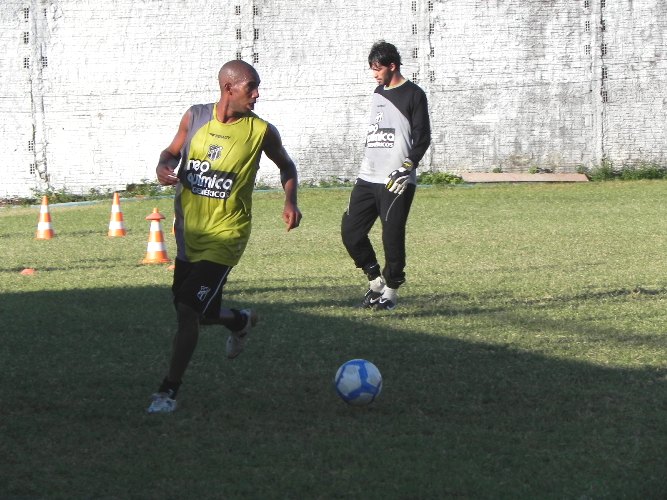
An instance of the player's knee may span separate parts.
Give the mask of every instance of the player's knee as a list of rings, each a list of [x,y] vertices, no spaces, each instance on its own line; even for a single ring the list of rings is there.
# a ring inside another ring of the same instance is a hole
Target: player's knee
[[[341,226],[341,238],[344,245],[348,248],[353,247],[357,245],[360,239],[359,235],[355,232],[351,230],[349,226],[345,224],[345,217]]]
[[[181,302],[177,302],[176,307],[177,315],[180,321],[198,321],[200,316],[199,312],[192,307],[188,305]]]
[[[345,212],[344,212],[342,217],[340,229],[341,230],[341,234],[344,240],[347,231],[348,233],[346,221],[347,217],[347,213]]]

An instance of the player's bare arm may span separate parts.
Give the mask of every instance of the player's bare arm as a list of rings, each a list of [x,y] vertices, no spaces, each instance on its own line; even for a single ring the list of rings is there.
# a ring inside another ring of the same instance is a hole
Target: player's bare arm
[[[183,115],[180,122],[178,131],[171,143],[166,149],[161,152],[156,170],[156,174],[158,181],[161,185],[173,185],[177,183],[178,179],[174,172],[180,161],[181,154],[180,152],[185,142],[187,136],[190,119],[190,110]]]
[[[279,132],[273,125],[269,124],[266,135],[264,140],[263,149],[269,159],[273,161],[279,169],[281,173],[281,183],[285,192],[285,203],[282,216],[288,231],[299,226],[302,216],[297,204],[297,198],[298,176],[295,164],[288,154],[283,145]]]

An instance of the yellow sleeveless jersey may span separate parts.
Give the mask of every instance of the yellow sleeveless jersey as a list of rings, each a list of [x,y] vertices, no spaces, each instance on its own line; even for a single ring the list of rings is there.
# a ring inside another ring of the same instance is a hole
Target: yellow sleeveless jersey
[[[175,200],[175,229],[179,259],[192,262],[206,260],[230,266],[236,265],[243,254],[251,233],[251,217],[252,193],[268,123],[251,113],[231,124],[224,124],[216,119],[216,104],[193,105],[190,110],[192,116],[188,135],[181,153],[181,160],[178,172],[180,182],[177,188]]]

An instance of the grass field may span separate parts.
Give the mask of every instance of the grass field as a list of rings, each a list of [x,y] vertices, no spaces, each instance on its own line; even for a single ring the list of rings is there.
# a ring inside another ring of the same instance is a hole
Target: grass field
[[[300,192],[303,226],[287,234],[280,219],[282,195],[275,192],[256,192],[254,230],[247,252],[228,282],[226,300],[233,306],[253,305],[263,316],[244,353],[233,362],[224,358],[225,333],[218,327],[204,330],[173,415],[150,416],[143,413],[164,372],[175,323],[170,298],[171,273],[165,265],[142,265],[150,224],[144,219],[157,206],[164,215],[169,257],[174,257],[171,199],[121,200],[127,237],[107,238],[111,202],[79,206],[51,205],[55,239],[34,240],[39,208],[0,209],[1,297],[0,498],[230,498],[361,498],[402,499],[481,498],[664,499],[667,493],[667,181],[640,181],[555,185],[507,185],[418,189],[408,229],[408,280],[392,314],[354,309],[365,290],[364,281],[340,244],[339,223],[350,189],[307,189]],[[373,361],[384,374],[384,390],[377,402],[366,408],[347,407],[333,392],[332,379],[340,363],[359,356]],[[19,274],[25,268],[37,269],[32,277]]]

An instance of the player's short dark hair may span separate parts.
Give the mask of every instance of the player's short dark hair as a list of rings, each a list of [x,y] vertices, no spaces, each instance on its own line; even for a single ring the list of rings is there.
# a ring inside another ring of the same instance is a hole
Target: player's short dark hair
[[[388,66],[393,62],[399,69],[401,64],[401,57],[397,49],[394,45],[383,40],[380,40],[373,45],[368,56],[369,67],[372,67],[376,63],[382,66]]]

